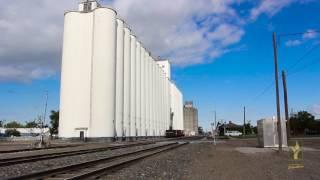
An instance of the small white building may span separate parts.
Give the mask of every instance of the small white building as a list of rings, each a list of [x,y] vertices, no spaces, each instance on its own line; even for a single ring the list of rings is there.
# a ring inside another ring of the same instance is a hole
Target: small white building
[[[258,145],[261,147],[277,147],[279,146],[278,137],[277,124],[277,120],[274,118],[270,119],[262,119],[258,121],[257,120],[258,136]],[[282,138],[282,145],[283,147],[287,147],[287,139],[286,126],[285,121],[281,120]]]

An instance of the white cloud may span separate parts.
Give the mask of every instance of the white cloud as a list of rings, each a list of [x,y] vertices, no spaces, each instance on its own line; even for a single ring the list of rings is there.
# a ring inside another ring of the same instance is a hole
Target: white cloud
[[[244,29],[243,31],[240,27],[228,24],[221,24],[214,30],[216,31],[210,32],[208,34],[208,38],[215,43],[219,43],[223,46],[228,46],[236,43],[240,41],[242,36],[244,35]]]
[[[60,68],[63,22],[63,16],[64,10],[76,7],[77,2],[69,0],[35,0],[29,1],[11,0],[9,1],[0,1],[0,76],[0,81],[21,81],[25,82],[30,81],[33,79],[39,79],[46,78],[55,74]]]
[[[270,16],[272,16],[279,12],[281,9],[289,5],[295,1],[296,0],[261,0],[259,5],[251,10],[251,14],[250,16],[252,20],[255,20],[258,16],[262,14],[266,14]]]
[[[312,106],[312,112],[316,115],[320,115],[320,104],[316,104]]]
[[[301,45],[299,44],[303,43],[299,40],[290,40],[286,41],[285,45],[289,47]]]
[[[309,40],[311,40],[317,37],[318,33],[317,31],[310,29],[308,30],[298,39],[294,40],[290,40],[286,41],[285,45],[289,47],[299,46],[300,45],[308,41]]]
[[[241,24],[241,18],[239,18],[236,11],[230,6],[239,1],[233,0],[203,0],[196,3],[191,3],[190,0],[175,0],[174,2],[170,0],[163,0],[159,1],[153,0],[115,0],[112,5],[127,22],[131,27],[138,37],[151,52],[156,56],[163,56],[170,59],[174,65],[183,66],[202,63],[207,63],[220,56],[224,53],[226,47],[238,43],[244,33]]]
[[[304,39],[313,39],[317,37],[318,34],[319,33],[312,29],[310,29],[306,31],[307,32],[303,34],[302,37]]]
[[[233,6],[248,0],[200,0],[196,2],[188,0],[107,0],[105,2],[116,9],[121,17],[123,17],[146,47],[155,57],[159,56],[170,59],[176,65],[181,66],[185,66],[202,63],[208,63],[221,56],[236,49],[235,45],[240,42],[245,33],[244,26],[246,21],[238,15],[238,11]],[[2,72],[0,74],[0,81],[28,81],[35,79],[47,78],[58,73],[60,69],[63,23],[63,14],[65,10],[77,8],[77,1],[73,0],[31,0],[27,1],[15,0],[8,1],[0,1],[0,67]],[[263,0],[251,12],[251,16],[256,18],[262,13],[273,15],[290,2],[289,0]]]

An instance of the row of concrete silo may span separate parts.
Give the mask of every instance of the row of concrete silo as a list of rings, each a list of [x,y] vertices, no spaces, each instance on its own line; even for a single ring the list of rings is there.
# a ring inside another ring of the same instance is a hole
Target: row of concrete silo
[[[81,137],[96,138],[145,137],[164,136],[171,123],[170,116],[171,111],[178,111],[179,107],[172,109],[173,98],[175,104],[181,104],[181,113],[182,111],[182,95],[177,88],[173,89],[168,70],[166,74],[164,69],[169,67],[159,65],[163,64],[155,59],[134,34],[125,22],[117,17],[117,12],[110,8],[100,7],[95,4],[88,6],[85,4],[80,4],[79,11],[70,11],[65,14],[64,34],[62,64],[61,82],[60,115],[59,136],[63,138],[76,138]],[[93,1],[84,3],[97,3]],[[178,117],[179,112],[174,112]],[[183,123],[182,115],[180,121]]]

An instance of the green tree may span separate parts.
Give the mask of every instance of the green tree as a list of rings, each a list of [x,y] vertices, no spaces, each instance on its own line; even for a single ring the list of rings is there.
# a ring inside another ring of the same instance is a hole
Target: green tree
[[[59,111],[55,111],[53,110],[51,111],[50,120],[50,125],[51,123],[50,132],[51,137],[54,134],[58,134],[59,120]]]
[[[301,111],[295,114],[291,117],[290,118],[290,128],[294,135],[300,134],[304,134],[306,131],[307,130],[313,130],[317,128],[317,122],[315,121],[315,117],[310,113],[306,111]]]
[[[245,127],[246,135],[249,135],[253,133],[253,126],[251,125],[251,121],[247,121],[249,122],[245,124]],[[240,132],[242,132],[241,130]]]
[[[203,129],[200,125],[198,128],[198,131],[199,135],[203,135],[204,133]]]
[[[38,122],[37,124],[36,120],[31,121],[27,122],[26,123],[25,127],[28,128],[35,128],[39,127]]]
[[[253,129],[254,134],[258,134],[257,126],[254,126]]]
[[[24,128],[24,126],[20,123],[16,121],[11,121],[13,122],[10,122],[6,124],[5,123],[5,128]]]
[[[21,136],[20,132],[15,129],[8,129],[5,131],[5,135],[9,137],[14,136],[18,137]]]

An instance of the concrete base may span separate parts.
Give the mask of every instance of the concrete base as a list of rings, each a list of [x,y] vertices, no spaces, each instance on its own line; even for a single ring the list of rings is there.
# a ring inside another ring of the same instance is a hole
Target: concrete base
[[[59,138],[62,140],[72,142],[95,142],[108,143],[116,141],[117,140],[113,137],[103,137],[87,138],[83,139],[85,140],[80,140],[80,138],[76,137],[78,138]]]
[[[69,138],[58,138],[60,139],[69,142],[98,142],[102,143],[119,142],[132,142],[136,141],[151,140],[158,140],[162,138],[164,138],[164,136],[147,136],[149,137],[143,136],[139,136],[141,137],[95,137],[85,138],[85,140],[80,140],[80,138],[79,137]]]

